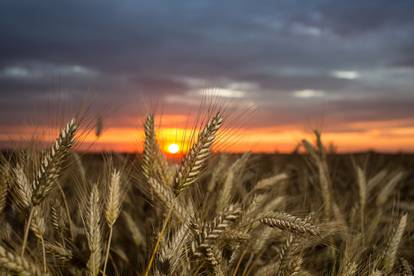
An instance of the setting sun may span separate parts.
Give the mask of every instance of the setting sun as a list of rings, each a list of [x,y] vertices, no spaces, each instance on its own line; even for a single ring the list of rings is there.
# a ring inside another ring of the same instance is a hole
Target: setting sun
[[[168,145],[167,151],[172,154],[175,154],[179,152],[179,148],[178,144],[173,143],[173,144]]]

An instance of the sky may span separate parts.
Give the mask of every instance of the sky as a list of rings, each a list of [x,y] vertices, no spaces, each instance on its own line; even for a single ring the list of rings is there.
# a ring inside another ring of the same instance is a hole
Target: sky
[[[213,94],[215,101],[226,103],[229,113],[240,119],[228,121],[228,135],[235,135],[224,149],[230,151],[291,151],[302,138],[310,138],[312,129],[320,129],[326,143],[333,143],[339,151],[377,150],[382,151],[414,151],[414,5],[414,1],[376,1],[338,0],[296,1],[292,0],[254,1],[233,0],[223,1],[141,1],[135,0],[113,1],[81,0],[61,1],[1,0],[0,5],[0,145],[10,145],[10,141],[26,140],[34,131],[54,127],[54,115],[87,105],[90,118],[101,117],[104,125],[102,136],[97,139],[91,134],[83,140],[103,150],[139,150],[143,119],[146,113],[155,109],[163,118],[159,127],[160,135],[169,141],[188,127],[188,117],[197,112],[202,96]]]

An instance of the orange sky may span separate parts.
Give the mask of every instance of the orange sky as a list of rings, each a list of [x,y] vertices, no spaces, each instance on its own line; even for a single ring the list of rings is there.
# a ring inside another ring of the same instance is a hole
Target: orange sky
[[[361,122],[348,124],[348,131],[336,132],[322,131],[322,137],[326,146],[333,143],[339,152],[372,150],[390,152],[403,151],[414,152],[414,127],[406,126],[410,122],[392,121],[376,121],[374,122]],[[247,150],[255,152],[291,152],[302,139],[314,140],[311,132],[292,126],[275,127],[234,129],[225,128],[219,132],[219,138],[213,149],[218,151],[242,152]],[[133,152],[142,150],[143,140],[144,135],[142,129],[136,128],[123,128],[107,127],[97,140],[93,130],[81,130],[80,142],[78,148],[96,151],[122,151]],[[171,116],[164,116],[162,120],[167,127],[161,127],[157,129],[157,135],[161,148],[165,149],[172,143],[179,144],[181,152],[186,150],[182,147],[188,139],[192,129],[170,127],[175,122],[182,122],[183,117]],[[15,127],[4,130],[6,134],[0,133],[0,142],[9,145],[20,141],[29,140],[33,133],[40,133],[39,129],[31,127]],[[56,131],[50,130],[42,130],[43,133],[49,133],[49,135],[37,135],[38,139],[47,141],[54,137]],[[362,131],[359,129],[367,129]]]

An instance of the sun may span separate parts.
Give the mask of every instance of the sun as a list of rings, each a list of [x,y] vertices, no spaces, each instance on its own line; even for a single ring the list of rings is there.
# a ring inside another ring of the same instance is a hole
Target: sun
[[[171,154],[175,154],[179,152],[179,145],[175,143],[171,143],[173,144],[169,144],[167,148],[167,151]]]

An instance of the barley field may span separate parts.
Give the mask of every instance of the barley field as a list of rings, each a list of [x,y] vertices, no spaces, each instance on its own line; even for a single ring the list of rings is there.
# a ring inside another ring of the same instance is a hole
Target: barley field
[[[159,146],[153,115],[148,115],[143,126],[145,133],[144,152],[137,154],[101,154],[83,153],[76,150],[78,122],[75,118],[63,126],[58,137],[48,148],[31,147],[2,153],[0,161],[0,275],[39,275],[316,275],[412,275],[414,259],[414,156],[406,154],[379,154],[371,152],[356,154],[338,154],[324,146],[321,134],[315,130],[315,141],[304,141],[292,154],[228,154],[210,151],[225,118],[218,111],[201,127],[189,149],[179,161],[165,157]]]

